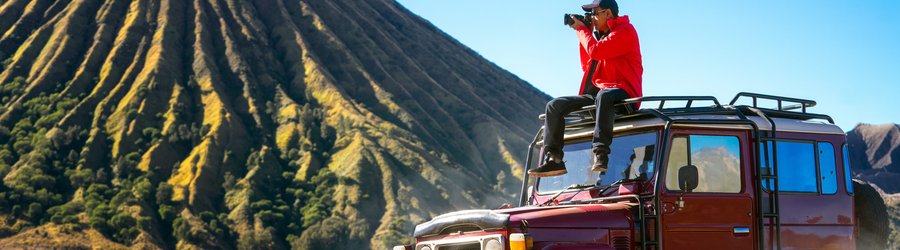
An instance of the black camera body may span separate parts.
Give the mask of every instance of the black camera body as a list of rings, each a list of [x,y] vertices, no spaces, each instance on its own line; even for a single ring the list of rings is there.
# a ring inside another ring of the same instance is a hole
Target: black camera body
[[[585,15],[571,14],[565,14],[564,17],[564,25],[571,26],[574,22],[572,19],[572,17],[576,18],[589,27],[592,25],[592,20],[590,17],[591,13],[585,13]]]

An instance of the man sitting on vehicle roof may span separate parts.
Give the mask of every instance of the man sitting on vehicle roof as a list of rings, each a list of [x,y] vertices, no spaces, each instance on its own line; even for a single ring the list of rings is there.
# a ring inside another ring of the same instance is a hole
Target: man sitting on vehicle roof
[[[592,171],[605,171],[612,140],[612,130],[615,114],[615,105],[628,98],[642,96],[642,77],[643,69],[638,36],[627,15],[620,17],[616,0],[596,0],[581,7],[590,13],[593,27],[589,27],[577,18],[569,16],[575,21],[569,26],[575,30],[580,42],[580,53],[582,68],[585,74],[582,80],[579,96],[566,96],[553,99],[546,105],[543,143],[544,151],[547,155],[546,161],[539,167],[529,171],[530,176],[541,177],[562,175],[567,173],[563,160],[563,151],[564,115],[595,103],[597,110],[593,141],[593,151],[596,156]],[[593,35],[591,30],[597,30]]]

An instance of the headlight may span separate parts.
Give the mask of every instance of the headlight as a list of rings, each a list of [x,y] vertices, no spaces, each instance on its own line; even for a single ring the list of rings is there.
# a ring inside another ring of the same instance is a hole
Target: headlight
[[[499,240],[495,239],[490,239],[486,241],[484,245],[483,250],[502,250],[504,249]]]
[[[417,250],[433,250],[428,246],[424,246],[419,249]]]
[[[510,247],[511,250],[530,250],[533,245],[531,237],[528,235],[520,233],[514,233],[509,235]]]

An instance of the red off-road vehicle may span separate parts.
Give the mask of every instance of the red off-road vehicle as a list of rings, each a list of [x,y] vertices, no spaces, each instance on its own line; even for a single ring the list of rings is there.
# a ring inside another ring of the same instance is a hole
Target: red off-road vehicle
[[[529,179],[526,173],[519,207],[490,210],[471,210],[447,213],[415,227],[415,245],[394,247],[398,249],[432,250],[487,249],[729,249],[884,249],[889,228],[884,202],[871,187],[851,180],[845,133],[826,115],[808,113],[807,109],[816,105],[815,101],[741,92],[727,105],[721,105],[714,97],[694,96],[633,98],[624,103],[643,102],[644,109],[630,111],[616,117],[615,132],[607,172],[592,172],[591,135],[593,127],[593,106],[567,116],[565,159],[569,173],[562,176]],[[541,137],[540,130],[528,151],[526,167],[542,159],[532,159]]]

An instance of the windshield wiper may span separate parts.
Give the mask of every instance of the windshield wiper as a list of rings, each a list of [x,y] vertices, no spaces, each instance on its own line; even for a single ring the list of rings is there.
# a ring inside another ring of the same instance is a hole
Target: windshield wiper
[[[596,187],[595,185],[593,185],[573,184],[569,186],[553,195],[552,197],[543,203],[538,206],[543,206],[548,204],[557,198],[563,193],[570,190],[577,189],[577,190],[570,198],[569,196],[570,199],[579,193],[585,190]]]
[[[623,183],[627,179],[621,179],[609,184],[601,186],[601,190],[599,193],[601,194],[605,192],[610,188],[616,185]]]
[[[601,190],[600,190],[599,194],[601,194],[605,193],[608,189],[626,182],[638,181],[642,181],[645,179],[641,177],[636,177],[638,178],[630,178],[620,179],[613,183],[606,185],[600,186]]]

